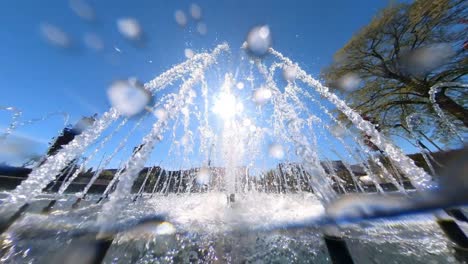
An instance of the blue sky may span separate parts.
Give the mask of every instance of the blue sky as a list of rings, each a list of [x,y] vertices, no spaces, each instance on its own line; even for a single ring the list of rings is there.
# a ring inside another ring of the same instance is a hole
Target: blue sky
[[[188,1],[184,0],[170,1],[147,0],[137,1],[87,1],[95,10],[96,18],[94,22],[85,21],[71,10],[67,1],[61,0],[38,1],[32,0],[6,0],[0,2],[0,30],[2,38],[0,45],[0,87],[1,91],[0,106],[14,106],[24,111],[24,119],[36,118],[50,112],[61,111],[69,113],[73,123],[81,116],[104,112],[109,106],[105,91],[113,81],[134,76],[144,82],[149,80],[176,64],[185,60],[184,49],[191,48],[196,52],[212,48],[225,40],[231,45],[234,58],[240,54],[238,50],[251,26],[268,24],[272,32],[274,48],[293,59],[306,71],[317,77],[321,69],[332,61],[333,54],[349,40],[353,34],[370,21],[377,11],[389,3],[385,0],[272,1],[266,0]],[[174,21],[174,12],[179,9],[188,12],[191,3],[197,3],[202,9],[203,14],[202,21],[207,24],[208,33],[204,36],[198,35],[193,19],[184,29]],[[144,48],[123,38],[116,26],[117,19],[126,17],[136,18],[142,26],[146,39]],[[43,142],[55,135],[62,125],[59,118],[52,119],[17,131]],[[59,48],[48,43],[40,33],[40,24],[48,23],[59,27],[71,37],[73,45],[70,49]],[[98,34],[104,42],[104,48],[100,53],[86,47],[83,39],[86,33]],[[4,129],[10,116],[3,111],[0,115],[0,128]]]

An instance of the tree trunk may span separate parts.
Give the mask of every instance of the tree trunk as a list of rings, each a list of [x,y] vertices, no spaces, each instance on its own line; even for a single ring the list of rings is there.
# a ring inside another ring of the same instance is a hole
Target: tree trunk
[[[463,123],[465,127],[468,127],[468,110],[462,106],[457,103],[445,94],[443,89],[442,91],[438,92],[435,97],[437,103],[440,107],[442,109],[446,111]]]

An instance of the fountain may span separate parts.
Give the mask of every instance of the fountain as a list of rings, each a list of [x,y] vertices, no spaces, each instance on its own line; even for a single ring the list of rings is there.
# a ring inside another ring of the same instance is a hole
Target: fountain
[[[184,262],[301,262],[305,260],[316,263],[385,262],[385,257],[393,257],[397,263],[422,262],[430,252],[434,261],[455,260],[450,241],[443,235],[450,232],[462,232],[455,222],[448,222],[453,228],[443,232],[437,229],[435,220],[446,218],[441,210],[436,215],[424,214],[416,217],[401,216],[394,220],[380,220],[363,224],[352,223],[375,214],[399,209],[392,201],[438,189],[430,154],[422,148],[432,175],[416,165],[369,121],[367,121],[325,86],[301,69],[300,66],[269,46],[259,44],[249,51],[246,43],[241,50],[240,65],[235,70],[225,69],[221,60],[232,57],[227,43],[216,46],[211,52],[197,54],[141,86],[135,80],[120,81],[117,88],[140,93],[132,99],[150,94],[158,99],[126,102],[126,97],[112,97],[113,106],[73,140],[35,167],[26,179],[12,191],[6,193],[0,208],[4,220],[0,229],[3,232],[2,261],[8,263],[46,261],[48,253],[53,255],[53,261],[61,262],[65,256],[73,261],[87,261],[79,258],[85,254],[91,263],[163,263]],[[390,203],[383,202],[374,207],[347,201],[343,207],[337,201],[349,192],[375,191]],[[43,192],[72,163],[56,193]],[[355,127],[348,128],[333,116],[331,109],[335,108],[345,114]],[[96,195],[89,190],[115,168],[107,179],[105,191]],[[95,168],[77,193],[69,189],[94,165]],[[16,127],[21,112],[13,111],[14,119],[3,138]],[[254,29],[261,36],[270,34],[267,26]],[[452,239],[465,249],[466,238]],[[378,248],[391,247],[382,257]],[[393,200],[389,189],[401,195]],[[408,126],[413,137],[416,137],[413,128]],[[145,125],[149,130],[142,136]],[[258,36],[249,36],[258,42]],[[127,146],[136,146],[132,151]]]

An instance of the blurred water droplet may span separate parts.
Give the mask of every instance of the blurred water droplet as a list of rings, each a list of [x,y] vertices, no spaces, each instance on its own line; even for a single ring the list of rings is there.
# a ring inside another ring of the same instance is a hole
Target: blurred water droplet
[[[361,80],[357,74],[353,73],[348,73],[341,77],[338,82],[338,88],[345,91],[349,92],[354,91],[358,88],[361,82]]]
[[[182,10],[177,10],[174,15],[175,19],[177,24],[183,27],[184,26],[187,24],[187,18],[185,14]]]
[[[166,110],[162,109],[163,108],[159,108],[154,111],[154,115],[160,120],[163,121],[167,119],[167,114]]]
[[[207,25],[205,23],[201,22],[200,21],[197,25],[197,32],[201,35],[206,35],[208,30],[207,27]]]
[[[50,263],[68,263],[72,264],[83,263],[92,263],[96,256],[96,248],[95,244],[90,241],[83,240],[85,241],[80,241],[76,242],[74,241],[69,244],[65,244],[61,250],[52,254],[48,256]]]
[[[114,50],[120,53],[123,52],[116,46],[114,46]]]
[[[282,145],[278,144],[274,143],[276,144],[271,144],[269,147],[269,155],[274,158],[277,159],[283,159],[285,154]]]
[[[267,88],[262,86],[263,87],[261,87],[254,91],[253,98],[254,102],[258,105],[262,105],[268,102],[268,100],[272,97],[272,93],[270,89]]]
[[[244,89],[245,86],[243,82],[238,82],[236,85],[236,87],[240,90]]]
[[[202,15],[202,11],[200,6],[194,3],[195,4],[191,4],[190,9],[190,13],[193,19],[197,20],[201,19]]]
[[[365,184],[372,184],[373,182],[373,181],[370,176],[366,175],[364,176],[359,177],[359,180],[363,182]]]
[[[262,57],[267,54],[268,50],[272,46],[272,41],[270,29],[267,25],[262,26],[258,26],[253,28],[249,31],[246,41],[248,51],[253,55],[258,57]]]
[[[421,73],[425,73],[443,65],[443,64],[447,62],[455,55],[455,51],[449,43],[439,43],[417,49],[409,53],[405,59],[403,60],[407,60],[407,70],[414,74]]]
[[[107,92],[109,100],[112,106],[116,108],[121,114],[128,116],[132,116],[137,114],[144,110],[151,100],[151,96],[149,92],[143,88],[143,86],[134,81],[115,81],[110,87]]]
[[[84,117],[82,118],[73,126],[72,131],[76,134],[80,134],[93,125],[95,121],[95,117],[93,116],[91,117]]]
[[[295,80],[297,75],[297,67],[293,66],[285,66],[283,70],[283,76],[285,80],[291,82]]]
[[[63,48],[67,48],[71,46],[71,40],[70,38],[63,30],[56,26],[48,23],[45,23],[41,24],[40,29],[42,34],[50,44]]]
[[[175,233],[176,232],[176,228],[170,223],[168,222],[164,222],[158,225],[156,230],[156,234],[161,235],[170,235]]]
[[[92,33],[86,33],[84,37],[84,42],[87,47],[95,51],[100,51],[104,48],[104,44],[102,39],[96,34]]]
[[[75,13],[77,15],[83,19],[86,20],[91,21],[95,19],[95,13],[93,8],[86,2],[82,0],[70,0],[69,3],[70,7]]]
[[[332,135],[338,138],[342,138],[345,134],[346,133],[345,129],[338,125],[335,125],[330,127],[330,131]]]
[[[205,167],[201,168],[200,169],[197,174],[196,180],[199,185],[204,185],[209,184],[210,178],[210,170],[207,168],[203,168]]]
[[[2,163],[10,165],[20,165],[30,159],[38,157],[37,152],[38,154],[40,144],[36,141],[29,138],[11,135],[5,139],[0,140],[0,166],[2,166]]]
[[[406,117],[406,121],[408,125],[410,130],[413,130],[419,128],[423,125],[423,121],[421,117],[418,113],[414,113]]]
[[[117,26],[119,31],[124,37],[129,39],[132,40],[137,40],[141,38],[142,31],[141,27],[139,23],[136,19],[132,18],[122,18],[117,20]]]
[[[189,59],[193,57],[194,55],[194,53],[192,49],[186,48],[184,51],[185,57]]]

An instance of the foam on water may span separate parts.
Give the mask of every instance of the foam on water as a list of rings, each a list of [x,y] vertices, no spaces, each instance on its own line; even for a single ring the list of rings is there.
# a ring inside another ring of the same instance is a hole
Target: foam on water
[[[288,229],[288,225],[279,225],[280,229],[267,229],[274,223],[291,223],[318,218],[323,212],[323,206],[312,194],[276,194],[252,193],[237,196],[235,204],[228,205],[226,194],[217,192],[201,194],[161,195],[139,200],[136,204],[124,208],[120,216],[113,220],[112,225],[117,227],[127,221],[162,212],[167,213],[167,221],[159,225],[146,225],[118,235],[106,256],[105,263],[115,261],[124,262],[147,263],[155,262],[168,263],[192,259],[208,262],[224,259],[228,262],[252,261],[299,262],[306,259],[318,263],[329,263],[328,255],[319,230],[312,226],[297,231]],[[433,217],[426,215],[415,217],[376,221],[362,225],[343,226],[342,230],[348,238],[350,249],[356,262],[363,263],[373,262],[384,263],[389,259],[402,263],[425,263],[429,255],[433,261],[457,263],[442,232],[437,229]],[[75,244],[71,247],[64,246],[70,235],[84,229],[97,233],[99,229],[93,221],[101,210],[99,206],[86,206],[74,212],[57,212],[51,216],[29,214],[12,226],[5,242],[6,249],[3,261],[18,262],[49,260],[59,254],[81,252],[81,246]]]

